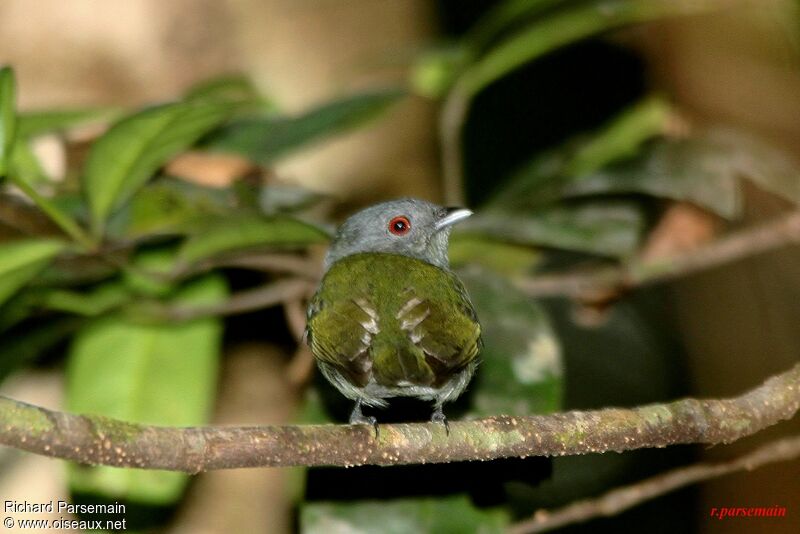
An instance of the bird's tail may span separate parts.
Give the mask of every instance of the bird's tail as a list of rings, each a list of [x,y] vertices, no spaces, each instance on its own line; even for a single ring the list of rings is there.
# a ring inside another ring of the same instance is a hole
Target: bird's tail
[[[423,351],[414,346],[400,349],[388,343],[383,343],[373,347],[373,372],[376,382],[389,387],[407,385],[431,385],[435,379],[434,373],[425,360]]]

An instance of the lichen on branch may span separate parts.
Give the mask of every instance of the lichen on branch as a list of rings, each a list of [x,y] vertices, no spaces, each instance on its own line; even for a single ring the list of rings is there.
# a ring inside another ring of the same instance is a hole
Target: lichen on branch
[[[722,400],[686,399],[628,409],[611,408],[593,411],[576,411],[547,415],[514,417],[501,415],[477,420],[451,422],[449,436],[442,426],[434,423],[382,424],[377,439],[370,425],[305,425],[242,427],[162,427],[128,423],[99,416],[62,413],[0,397],[0,444],[39,454],[91,464],[191,472],[247,467],[388,465],[481,460],[515,457],[574,455],[694,443],[714,444],[731,442],[793,416],[800,407],[800,363],[782,374],[769,378],[764,384],[740,396]]]

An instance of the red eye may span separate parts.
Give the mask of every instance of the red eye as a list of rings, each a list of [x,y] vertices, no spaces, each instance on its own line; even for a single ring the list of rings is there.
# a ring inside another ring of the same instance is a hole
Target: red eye
[[[401,236],[406,234],[411,229],[411,225],[409,219],[404,216],[398,216],[391,219],[388,227],[390,232],[395,235]]]

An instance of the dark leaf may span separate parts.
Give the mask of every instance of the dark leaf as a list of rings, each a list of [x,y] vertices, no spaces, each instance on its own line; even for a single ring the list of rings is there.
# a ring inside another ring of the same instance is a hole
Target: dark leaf
[[[300,520],[300,529],[305,534],[315,534],[377,532],[384,534],[435,533],[440,534],[505,533],[509,522],[509,516],[505,511],[498,509],[478,509],[472,504],[467,496],[455,496],[438,499],[430,498],[402,499],[387,501],[360,501],[349,503],[311,503],[302,505]]]
[[[192,232],[196,223],[204,218],[211,216],[222,216],[233,212],[237,207],[237,200],[233,191],[226,189],[204,187],[179,179],[162,178],[144,186],[126,205],[110,218],[107,228],[108,235],[120,239],[135,239],[163,235],[178,235]]]
[[[505,278],[484,272],[478,273],[467,273],[462,276],[481,323],[484,346],[481,352],[481,363],[473,385],[473,404],[471,412],[482,417],[499,414],[526,415],[554,412],[561,408],[563,383],[563,367],[560,343],[555,334],[545,311],[535,300],[519,293]]]
[[[184,242],[179,251],[178,260],[181,265],[191,265],[199,261],[228,252],[245,249],[281,249],[301,247],[311,244],[327,242],[329,234],[319,228],[293,218],[277,216],[267,217],[247,214],[243,215],[207,220]]]
[[[543,246],[613,257],[629,256],[636,248],[645,223],[641,210],[633,203],[618,201],[594,201],[571,205],[556,205],[528,212],[518,211],[505,211],[495,208],[484,210],[461,224],[460,231],[468,235],[487,236],[495,240],[533,246]]]
[[[351,96],[326,104],[301,115],[293,117],[269,117],[239,120],[221,129],[210,137],[206,145],[208,150],[237,153],[262,164],[268,164],[278,158],[307,145],[325,138],[357,127],[373,119],[404,95],[404,91],[394,90],[385,90]]]

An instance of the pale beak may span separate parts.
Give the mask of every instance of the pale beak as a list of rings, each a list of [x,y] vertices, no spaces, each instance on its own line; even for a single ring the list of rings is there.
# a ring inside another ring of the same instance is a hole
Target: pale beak
[[[447,207],[445,216],[438,220],[435,227],[436,231],[439,231],[455,224],[467,218],[473,214],[471,210],[463,208]]]

